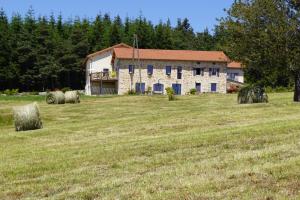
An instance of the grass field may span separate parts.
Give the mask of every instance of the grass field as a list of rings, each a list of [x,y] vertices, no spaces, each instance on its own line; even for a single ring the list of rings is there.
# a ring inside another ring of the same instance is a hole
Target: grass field
[[[0,199],[171,199],[300,199],[300,104],[292,102],[292,93],[270,94],[270,104],[238,105],[236,101],[236,95],[220,95],[206,94],[201,96],[179,97],[179,101],[169,102],[166,97],[130,96],[116,97],[84,97],[79,105],[46,105],[42,97],[0,97]],[[44,126],[42,130],[15,132],[11,114],[12,106],[25,104],[35,100],[39,103]]]

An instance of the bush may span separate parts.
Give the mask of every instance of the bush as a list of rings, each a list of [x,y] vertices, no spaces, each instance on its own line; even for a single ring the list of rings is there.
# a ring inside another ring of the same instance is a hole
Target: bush
[[[29,95],[39,95],[39,92],[35,91],[31,91],[33,92],[29,92]]]
[[[238,95],[238,102],[239,104],[256,103],[267,103],[268,101],[268,97],[264,90],[264,88],[259,86],[251,85],[247,85],[249,86],[245,86],[240,89]]]
[[[227,93],[237,93],[238,92],[240,87],[236,85],[232,84],[231,83],[228,89],[227,87]]]
[[[175,97],[174,93],[175,95],[175,93],[173,89],[174,88],[168,87],[164,90],[166,90],[168,96],[168,100],[171,101],[177,100],[175,98]]]
[[[126,93],[129,95],[136,95],[136,92],[134,90],[130,90]]]
[[[60,90],[64,93],[67,91],[71,91],[71,88],[69,87],[65,87]]]
[[[265,91],[268,93],[276,93],[287,92],[291,92],[293,91],[293,87],[285,87],[281,86],[273,88],[271,86],[267,86],[269,87],[266,87]]]
[[[10,96],[10,95],[14,95],[18,94],[19,90],[20,89],[10,89],[12,90],[7,89],[3,91],[3,94]]]
[[[148,86],[146,91],[146,95],[147,93],[148,95],[152,93],[152,87]]]
[[[197,92],[198,91],[194,88],[192,88],[191,90],[190,88],[190,93],[191,95],[195,95]]]

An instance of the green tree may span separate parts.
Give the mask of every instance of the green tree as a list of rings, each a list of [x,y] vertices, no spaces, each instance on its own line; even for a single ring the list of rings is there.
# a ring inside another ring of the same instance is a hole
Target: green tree
[[[2,90],[8,87],[9,78],[8,76],[9,70],[9,66],[11,55],[10,57],[11,51],[11,49],[9,41],[9,26],[7,17],[4,11],[1,8],[0,13],[0,50],[1,48],[0,55],[0,91],[2,88]]]
[[[221,22],[219,30],[223,30],[226,39],[223,38],[223,48],[231,58],[242,62],[247,66],[245,69],[246,80],[251,83],[255,83],[264,86],[270,86],[274,87],[279,85],[288,86],[289,82],[288,58],[287,43],[287,35],[289,28],[287,14],[288,8],[286,2],[283,0],[239,0],[241,1],[236,1],[228,11],[228,16],[220,21]]]
[[[112,27],[111,25],[110,36],[110,46],[113,46],[114,45],[122,42],[123,32],[122,34],[123,30],[122,31],[123,27],[122,22],[120,16],[117,16],[114,21]]]
[[[170,22],[169,19],[165,25],[161,20],[160,22],[155,28],[155,39],[154,37],[155,48],[162,49],[173,49],[174,47],[174,42],[172,36],[172,29],[170,25]]]

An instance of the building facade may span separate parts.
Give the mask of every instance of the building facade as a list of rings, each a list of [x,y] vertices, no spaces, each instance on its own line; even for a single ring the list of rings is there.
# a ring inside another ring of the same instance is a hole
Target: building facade
[[[242,64],[238,62],[230,62],[227,67],[227,78],[229,81],[233,81],[241,83],[244,83],[244,72],[242,66]]]
[[[189,93],[191,89],[196,89],[198,93],[213,92],[226,93],[226,63],[201,62],[183,61],[170,61],[148,60],[142,60],[140,69],[134,65],[133,65],[132,60],[123,59],[119,59],[116,67],[118,70],[118,94],[125,94],[132,90],[137,91],[142,90],[142,93],[149,92],[160,94],[165,94],[165,88],[172,87],[177,95],[184,95]],[[140,89],[140,70],[141,72],[141,82],[142,86]],[[129,70],[132,66],[134,70]]]
[[[141,49],[137,50],[125,44],[120,44],[110,48],[97,52],[88,56],[86,60],[86,85],[85,90],[87,95],[119,94],[120,95],[126,94],[130,91],[134,91],[140,93],[166,94],[165,88],[172,87],[177,95],[184,95],[189,93],[191,89],[196,89],[197,93],[204,93],[208,92],[221,93],[226,93],[227,80],[228,76],[228,67],[229,59],[223,52],[211,51],[197,51],[173,50]]]
[[[112,61],[114,48],[131,48],[131,47],[125,44],[121,43],[112,47],[96,52],[87,56],[85,63],[86,78],[85,93],[87,95],[95,95],[112,94],[116,94],[117,92],[117,80],[116,76],[113,76],[112,72],[114,71],[113,68]]]

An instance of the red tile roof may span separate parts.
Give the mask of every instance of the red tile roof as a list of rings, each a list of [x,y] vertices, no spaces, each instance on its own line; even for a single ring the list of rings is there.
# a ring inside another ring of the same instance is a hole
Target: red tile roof
[[[114,49],[115,48],[132,48],[132,47],[124,43],[120,43],[120,44],[115,45],[111,47],[104,49],[88,55],[87,58],[91,58],[92,57],[103,53]]]
[[[203,51],[181,50],[168,50],[148,49],[139,49],[139,53],[140,59],[145,60],[158,60],[179,61],[187,61],[218,62],[229,62],[229,58],[221,51]],[[114,53],[116,58],[123,59],[132,59],[133,55],[133,49],[131,48],[114,48]],[[137,53],[135,53],[135,58],[137,58]]]
[[[228,69],[229,68],[241,69],[242,67],[242,63],[233,61],[234,62],[230,62],[228,65]]]

